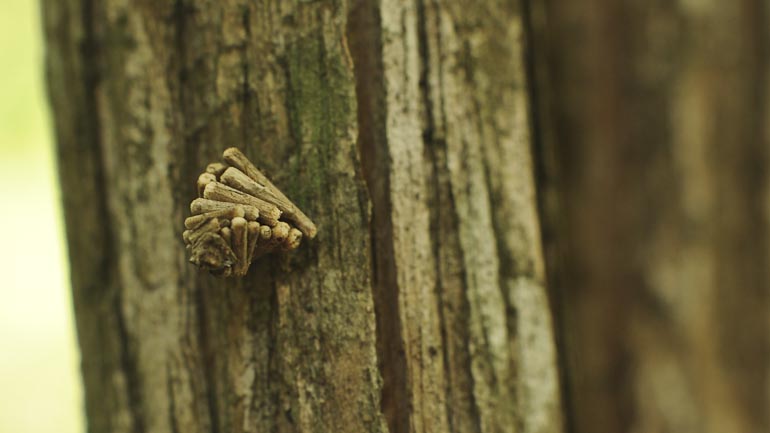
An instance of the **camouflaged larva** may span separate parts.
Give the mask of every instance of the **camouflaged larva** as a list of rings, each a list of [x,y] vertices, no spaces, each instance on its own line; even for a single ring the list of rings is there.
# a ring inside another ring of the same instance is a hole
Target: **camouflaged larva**
[[[265,254],[275,251],[288,251],[298,248],[303,237],[311,239],[318,233],[315,224],[278,189],[236,148],[229,148],[223,152],[224,163],[217,162],[209,164],[197,181],[198,198],[192,201],[190,208],[192,215],[185,220],[184,242],[191,254],[190,262],[216,275],[225,276],[244,276],[253,260]]]

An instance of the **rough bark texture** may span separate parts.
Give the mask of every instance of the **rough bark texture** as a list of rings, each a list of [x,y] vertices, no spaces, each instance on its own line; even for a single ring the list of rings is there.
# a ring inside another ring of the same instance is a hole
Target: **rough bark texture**
[[[569,407],[575,433],[653,432],[770,432],[770,354],[768,246],[768,36],[768,3],[757,0],[721,1],[615,1],[561,2],[537,0],[532,8],[539,119],[543,167],[541,180],[549,274],[562,324]]]
[[[562,432],[559,386],[536,208],[525,61],[523,12],[514,2],[479,1],[470,10],[460,1],[399,0],[363,1],[206,1],[44,0],[49,83],[55,123],[90,432],[254,432],[259,431],[390,432]],[[294,253],[260,260],[243,280],[221,280],[188,265],[180,231],[200,171],[231,145],[241,148],[319,225],[318,237]]]

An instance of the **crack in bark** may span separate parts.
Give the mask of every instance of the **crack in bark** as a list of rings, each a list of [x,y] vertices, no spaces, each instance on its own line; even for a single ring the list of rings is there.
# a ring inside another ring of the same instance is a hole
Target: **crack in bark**
[[[382,37],[379,13],[376,1],[359,0],[352,6],[348,23],[348,40],[355,67],[356,89],[359,128],[358,145],[361,156],[362,170],[372,205],[372,219],[370,224],[373,279],[373,291],[377,329],[376,337],[378,364],[383,381],[381,408],[388,424],[389,432],[409,432],[409,395],[407,387],[406,366],[403,347],[404,343],[400,325],[399,296],[393,250],[393,231],[389,193],[390,159],[388,155],[384,121],[385,114],[377,111],[384,107],[385,92],[382,74]]]
[[[171,374],[171,367],[167,363],[166,368],[166,391],[169,397],[168,417],[171,428],[172,433],[180,433],[179,427],[177,422],[176,411],[176,402],[174,397],[173,380]]]
[[[535,199],[540,231],[540,238],[546,270],[544,276],[553,325],[554,343],[556,347],[561,407],[567,409],[573,407],[570,381],[567,366],[563,309],[558,298],[558,291],[553,288],[560,286],[560,270],[564,269],[560,252],[551,238],[557,235],[550,230],[558,225],[554,216],[561,214],[558,210],[554,212],[546,209],[546,195],[553,194],[559,183],[558,174],[560,170],[552,165],[558,162],[550,156],[554,152],[553,131],[545,131],[553,126],[553,112],[549,93],[540,90],[546,86],[544,81],[550,74],[550,53],[545,43],[547,23],[543,22],[539,27],[535,20],[536,9],[541,17],[545,17],[547,6],[544,0],[520,0],[524,27],[523,40],[524,49],[523,53],[528,91],[528,104],[530,124],[530,150],[532,154]],[[562,410],[562,416],[564,433],[576,433],[572,410]],[[550,206],[558,205],[557,201],[551,200]]]
[[[121,369],[126,377],[126,385],[128,396],[129,408],[131,412],[131,421],[133,425],[133,431],[136,433],[142,433],[146,431],[144,421],[142,405],[141,376],[136,364],[137,360],[131,349],[132,349],[131,338],[126,327],[125,318],[122,307],[123,303],[120,294],[115,295],[113,315],[114,314],[117,320],[117,327],[119,335],[119,342]]]
[[[219,412],[216,397],[216,364],[207,327],[208,319],[205,306],[207,303],[204,287],[196,287],[196,301],[198,313],[198,340],[200,345],[200,349],[203,359],[203,376],[206,386],[206,404],[209,410],[209,421],[211,424],[211,433],[219,433]]]
[[[142,395],[139,372],[137,368],[135,356],[132,352],[129,335],[126,326],[120,289],[116,280],[117,266],[113,240],[109,230],[111,217],[107,205],[107,185],[105,178],[100,126],[99,122],[90,122],[91,134],[91,148],[95,171],[94,175],[95,191],[98,202],[91,204],[98,208],[100,223],[103,228],[102,236],[104,265],[100,267],[106,275],[98,280],[108,282],[106,287],[100,289],[109,304],[109,308],[115,320],[118,337],[118,358],[120,369],[125,377],[128,406],[133,432],[143,433],[145,429],[142,407]],[[83,37],[80,54],[82,59],[84,87],[84,101],[87,113],[99,113],[99,105],[96,92],[100,78],[99,52],[100,48],[96,33],[95,23],[99,22],[95,8],[96,0],[82,0],[81,20],[83,28]]]
[[[218,413],[215,388],[216,378],[215,374],[216,370],[216,363],[214,359],[214,354],[210,345],[210,341],[207,329],[208,318],[206,314],[205,304],[207,305],[204,287],[197,287],[197,294],[196,301],[198,312],[198,321],[199,327],[198,332],[198,336],[201,352],[203,359],[203,374],[207,390],[206,395],[206,403],[209,410],[211,433],[218,433],[219,429],[219,413]]]
[[[174,75],[169,74],[169,81],[177,86],[174,102],[179,106],[178,114],[174,119],[176,123],[176,134],[180,147],[187,150],[181,153],[179,174],[182,181],[191,178],[200,170],[198,157],[200,144],[199,136],[204,132],[200,125],[192,131],[188,129],[188,119],[195,115],[187,89],[190,83],[188,40],[188,15],[195,10],[184,0],[174,0],[171,12],[171,19],[173,27],[173,55],[175,60],[168,63],[177,69]],[[206,311],[205,295],[206,285],[199,284],[196,279],[196,283],[191,287],[179,289],[190,291],[195,313],[196,329],[191,330],[196,337],[200,350],[201,364],[194,363],[200,370],[204,392],[193,392],[193,407],[208,407],[208,416],[195,417],[203,421],[207,421],[211,432],[215,433],[219,431],[219,416],[217,405],[215,387],[216,381],[213,356],[207,330],[208,318]],[[194,188],[185,188],[175,195],[175,207],[184,213]],[[185,367],[192,372],[196,367],[185,361]],[[200,394],[205,395],[205,402],[200,402]],[[170,393],[169,398],[174,403],[174,395]],[[174,414],[172,427],[177,421]]]
[[[242,99],[243,107],[240,114],[240,118],[242,134],[242,145],[249,144],[249,137],[256,136],[252,132],[252,123],[249,118],[250,110],[253,99],[250,89],[250,77],[249,58],[248,54],[251,32],[250,15],[251,11],[249,7],[245,6],[242,13],[242,23],[246,36],[246,41],[241,48],[242,68],[243,79],[242,88]]]
[[[443,126],[446,125],[444,103],[444,98],[439,98],[438,108],[431,95],[430,80],[438,80],[438,87],[443,89],[443,75],[440,62],[435,66],[439,69],[434,72],[431,66],[431,49],[438,50],[437,57],[441,59],[441,32],[437,30],[435,44],[431,44],[428,34],[428,19],[433,19],[435,28],[440,29],[439,15],[428,13],[428,3],[436,7],[430,0],[417,0],[418,43],[419,57],[421,62],[420,77],[419,81],[423,107],[425,111],[423,130],[423,138],[431,165],[429,185],[434,185],[434,205],[430,207],[430,220],[439,226],[431,228],[431,237],[436,265],[437,290],[439,302],[444,303],[444,274],[441,268],[442,259],[441,250],[441,242],[446,240],[446,235],[457,237],[459,221],[455,212],[456,205],[451,186],[445,178],[448,173],[447,148]],[[454,431],[462,427],[456,425],[459,408],[452,407],[452,387],[453,383],[449,350],[447,335],[449,327],[446,318],[444,306],[440,304],[439,310],[441,325],[444,363],[447,391],[447,417],[450,428]],[[461,356],[464,360],[463,372],[471,372],[472,358],[469,351],[471,338],[467,328],[467,322],[469,305],[467,296],[461,296],[461,311],[456,318],[462,318],[463,323],[461,337],[463,344]],[[480,411],[474,390],[475,386],[473,375],[469,373],[466,378],[470,386],[468,392],[470,415],[475,428],[480,429],[482,425]],[[463,265],[460,269],[460,281],[462,294],[467,292],[467,275]],[[449,221],[444,223],[452,226],[450,231],[441,226],[441,219],[449,217]],[[456,251],[459,256],[459,263],[464,263],[462,250],[458,247]],[[447,216],[439,209],[452,209],[451,215]],[[443,195],[450,202],[444,207],[441,203]],[[440,116],[442,129],[436,124],[436,116]],[[455,246],[460,242],[455,238]]]

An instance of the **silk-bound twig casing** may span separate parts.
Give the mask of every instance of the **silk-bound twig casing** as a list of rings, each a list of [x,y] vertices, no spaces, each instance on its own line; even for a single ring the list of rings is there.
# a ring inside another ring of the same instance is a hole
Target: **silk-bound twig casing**
[[[246,274],[252,261],[263,255],[276,251],[290,251],[299,247],[303,238],[312,239],[318,233],[315,224],[236,148],[228,148],[223,155],[224,162],[212,162],[198,178],[196,184],[199,197],[192,201],[190,208],[192,215],[185,220],[183,239],[190,253],[190,262],[219,276],[242,276]]]
[[[314,238],[317,232],[317,228],[313,222],[278,189],[273,185],[271,181],[254,166],[238,148],[228,148],[223,153],[223,158],[229,164],[244,173],[263,189],[267,194],[262,197],[263,200],[273,203],[281,209],[286,215],[286,219],[294,223],[308,239]],[[274,202],[268,197],[274,197]]]

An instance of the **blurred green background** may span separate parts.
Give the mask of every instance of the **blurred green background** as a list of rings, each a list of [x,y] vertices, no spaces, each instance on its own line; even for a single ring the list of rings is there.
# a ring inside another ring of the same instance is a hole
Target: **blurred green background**
[[[30,0],[3,0],[0,4],[0,54],[2,58],[0,73],[0,190],[3,200],[0,224],[4,229],[0,252],[0,433],[52,432],[68,433],[84,431],[83,415],[77,351],[67,269],[67,261],[48,107],[45,93],[42,30],[38,1]]]

